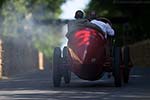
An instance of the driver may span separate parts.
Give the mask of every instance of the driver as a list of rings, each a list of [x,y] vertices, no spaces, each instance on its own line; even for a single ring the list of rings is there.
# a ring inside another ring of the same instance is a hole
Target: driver
[[[68,26],[68,33],[66,35],[67,37],[71,34],[78,30],[84,28],[82,27],[86,27],[84,25],[88,22],[90,22],[88,20],[84,18],[84,12],[80,10],[78,10],[76,11],[74,16],[75,20],[73,20],[69,21]]]

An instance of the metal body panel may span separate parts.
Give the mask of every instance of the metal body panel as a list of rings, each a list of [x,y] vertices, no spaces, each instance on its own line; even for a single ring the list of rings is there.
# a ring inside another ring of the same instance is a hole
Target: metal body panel
[[[89,80],[96,80],[100,78],[103,74],[104,73],[103,66],[105,62],[105,53],[106,55],[105,51],[106,39],[104,38],[104,34],[100,33],[97,31],[93,29],[89,28],[84,28],[74,32],[75,33],[69,35],[68,40],[69,55],[70,63],[70,67],[69,67],[71,71],[75,73],[76,75],[82,79]]]

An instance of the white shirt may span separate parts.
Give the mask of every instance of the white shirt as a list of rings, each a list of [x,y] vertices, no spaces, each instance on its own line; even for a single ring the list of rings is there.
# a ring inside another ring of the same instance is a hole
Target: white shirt
[[[107,38],[107,34],[111,36],[114,36],[114,31],[111,26],[107,23],[105,23],[101,21],[95,20],[93,20],[90,22],[96,25],[102,29],[102,31],[106,33],[105,36],[105,38]]]

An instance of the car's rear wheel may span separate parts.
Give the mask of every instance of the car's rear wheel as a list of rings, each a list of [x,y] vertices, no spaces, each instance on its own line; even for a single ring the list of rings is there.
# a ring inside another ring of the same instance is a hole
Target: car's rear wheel
[[[124,54],[124,66],[125,66],[123,70],[123,79],[124,83],[128,83],[129,79],[129,75],[130,71],[129,64],[130,59],[129,52],[129,47],[125,47],[124,50],[123,54],[124,52],[123,56]]]
[[[64,68],[63,74],[65,83],[68,84],[70,83],[71,77],[71,71],[69,69],[69,64],[70,66],[69,62],[70,63],[68,59],[69,59],[68,56],[68,54],[69,52],[67,47],[64,47],[63,52],[63,63],[64,67],[63,70]]]
[[[59,87],[61,83],[61,71],[60,67],[61,63],[61,49],[58,47],[57,46],[54,50],[53,57],[53,83],[54,87]]]
[[[114,82],[116,87],[121,87],[122,83],[121,79],[121,75],[120,70],[121,72],[120,63],[121,53],[121,49],[119,47],[115,47],[113,53],[114,51],[113,56],[113,60],[112,71],[114,78]]]

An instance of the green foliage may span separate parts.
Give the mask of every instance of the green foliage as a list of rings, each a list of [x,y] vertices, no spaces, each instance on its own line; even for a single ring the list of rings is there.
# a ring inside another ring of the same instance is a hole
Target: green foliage
[[[30,11],[34,13],[35,12],[35,13],[39,13],[40,12],[41,14],[41,11],[43,15],[47,18],[48,15],[49,17],[50,18],[55,19],[53,18],[58,18],[58,17],[61,13],[62,12],[60,8],[60,5],[66,1],[67,0],[54,0],[56,1],[52,0],[43,0],[45,1],[41,0],[29,0],[28,5],[28,6],[30,9]],[[35,16],[38,17],[40,16]],[[34,8],[34,12],[33,11]]]
[[[23,16],[25,16],[27,12],[27,10],[24,4],[23,0],[15,0],[13,1],[12,0],[5,2],[5,4],[3,6],[2,11],[1,13],[4,18],[3,25],[3,33],[1,33],[5,36],[9,36],[16,37],[19,33],[17,32],[19,27],[20,27],[20,23],[23,18]]]
[[[38,24],[34,23],[34,19],[39,20],[52,19],[56,19],[61,12],[60,5],[66,0],[54,0],[56,1],[50,0],[0,0],[0,6],[2,7],[1,12],[2,18],[3,16],[2,29],[1,27],[2,33],[0,33],[4,38],[11,37],[19,38],[21,37],[25,38],[26,41],[23,42],[28,42],[33,43],[33,46],[43,52],[46,56],[50,58],[52,57],[52,53],[54,46],[56,46],[60,45],[61,39],[61,34],[60,32],[61,30],[59,25],[48,25],[36,25]]]
[[[112,0],[91,0],[86,10],[88,12],[92,11],[96,11],[98,16],[100,16],[107,17],[105,16],[110,17],[117,17],[123,14],[115,8],[117,7],[112,4]]]
[[[131,2],[131,0],[125,0],[125,2],[124,2],[121,0],[91,0],[86,11],[87,12],[94,11],[92,10],[96,11],[97,15],[102,17],[113,18],[122,18],[124,17],[128,19],[128,22],[124,23],[119,23],[119,24],[114,22],[113,24],[115,27],[116,32],[117,36],[116,37],[119,42],[119,43],[123,43],[122,41],[124,38],[124,36],[128,38],[129,39],[126,39],[128,43],[133,43],[137,41],[140,41],[144,39],[150,38],[149,27],[150,8],[150,4],[146,3],[146,1],[145,0],[141,0],[141,2],[136,1],[136,0]],[[128,28],[126,27],[126,23],[128,24]],[[125,27],[127,29],[122,29]],[[125,36],[126,35],[128,36]]]

